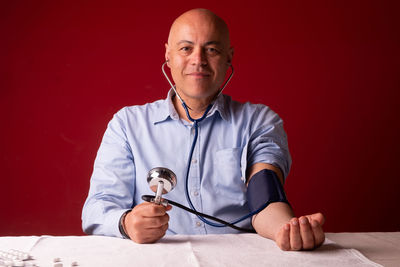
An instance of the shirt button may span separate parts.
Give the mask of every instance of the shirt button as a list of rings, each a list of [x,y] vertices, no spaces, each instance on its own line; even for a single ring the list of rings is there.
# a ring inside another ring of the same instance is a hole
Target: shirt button
[[[193,159],[192,162],[194,164],[198,163],[197,162],[197,159]]]
[[[196,225],[198,227],[202,226],[202,224],[199,220],[198,222],[197,220]]]
[[[198,196],[199,194],[199,192],[198,191],[194,191],[193,194],[194,196]]]

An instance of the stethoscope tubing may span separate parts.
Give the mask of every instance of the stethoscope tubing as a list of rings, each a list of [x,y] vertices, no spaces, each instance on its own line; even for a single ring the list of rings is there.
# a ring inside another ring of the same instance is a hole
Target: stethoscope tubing
[[[227,222],[218,218],[199,212],[195,208],[191,201],[188,188],[190,168],[191,168],[191,162],[194,150],[198,137],[198,124],[204,119],[205,119],[208,113],[212,109],[213,103],[221,93],[231,79],[234,73],[234,68],[230,63],[231,72],[228,78],[221,88],[211,104],[207,108],[201,118],[197,119],[193,119],[190,115],[189,108],[184,101],[179,95],[176,90],[175,85],[171,81],[165,71],[164,66],[169,62],[167,61],[162,64],[162,71],[164,75],[174,91],[181,103],[186,113],[188,120],[192,122],[195,130],[195,134],[190,150],[187,163],[187,169],[185,177],[185,195],[188,203],[191,208],[185,206],[175,202],[167,200],[169,204],[176,206],[196,215],[198,218],[206,224],[216,227],[224,227],[228,226],[234,229],[241,231],[253,233],[256,231],[253,229],[248,229],[236,226],[235,224],[240,222],[256,214],[264,208],[263,207],[244,216],[232,222]],[[207,220],[208,219],[221,223],[219,224],[215,223]],[[152,196],[145,195],[141,198],[145,197],[148,199]]]
[[[237,226],[229,222],[223,220],[216,217],[199,212],[196,210],[191,209],[181,204],[165,198],[162,200],[167,202],[167,203],[182,209],[198,216],[200,216],[220,223],[224,225],[240,231],[242,231],[250,233],[255,233],[255,229],[248,229],[240,227]],[[150,195],[143,195],[142,198],[145,201],[149,202],[153,202],[155,198],[154,196]]]

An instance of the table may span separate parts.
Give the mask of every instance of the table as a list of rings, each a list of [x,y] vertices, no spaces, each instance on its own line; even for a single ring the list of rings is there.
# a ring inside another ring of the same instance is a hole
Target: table
[[[40,266],[53,266],[53,258],[60,258],[64,267],[69,266],[75,261],[81,266],[119,266],[197,266],[227,266],[231,267],[240,266],[367,266],[400,266],[400,231],[391,233],[327,233],[327,239],[321,247],[313,251],[289,252],[281,251],[273,241],[261,237],[255,234],[197,235],[190,236],[184,235],[166,236],[155,244],[137,244],[129,240],[102,236],[34,236],[12,237],[0,237],[0,250],[16,249],[29,252],[34,258],[34,262]]]
[[[400,232],[373,232],[371,233],[327,233],[326,236],[329,239],[335,242],[344,248],[351,248],[355,249],[359,251],[365,256],[369,259],[384,266],[395,267],[400,267]]]

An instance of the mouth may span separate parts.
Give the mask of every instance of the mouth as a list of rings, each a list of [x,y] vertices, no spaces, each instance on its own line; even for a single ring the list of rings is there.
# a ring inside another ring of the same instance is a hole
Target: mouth
[[[205,78],[210,76],[210,74],[205,72],[190,72],[192,73],[188,73],[187,75],[195,78]]]

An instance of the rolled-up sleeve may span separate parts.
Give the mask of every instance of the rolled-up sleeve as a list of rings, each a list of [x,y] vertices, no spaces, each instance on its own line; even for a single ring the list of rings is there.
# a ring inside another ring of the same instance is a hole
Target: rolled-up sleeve
[[[274,111],[263,105],[258,105],[255,115],[250,126],[250,136],[245,148],[243,158],[247,162],[243,162],[247,167],[257,163],[267,163],[279,167],[283,174],[285,179],[289,173],[289,172],[292,161],[288,146],[287,136],[283,126],[283,121]]]

